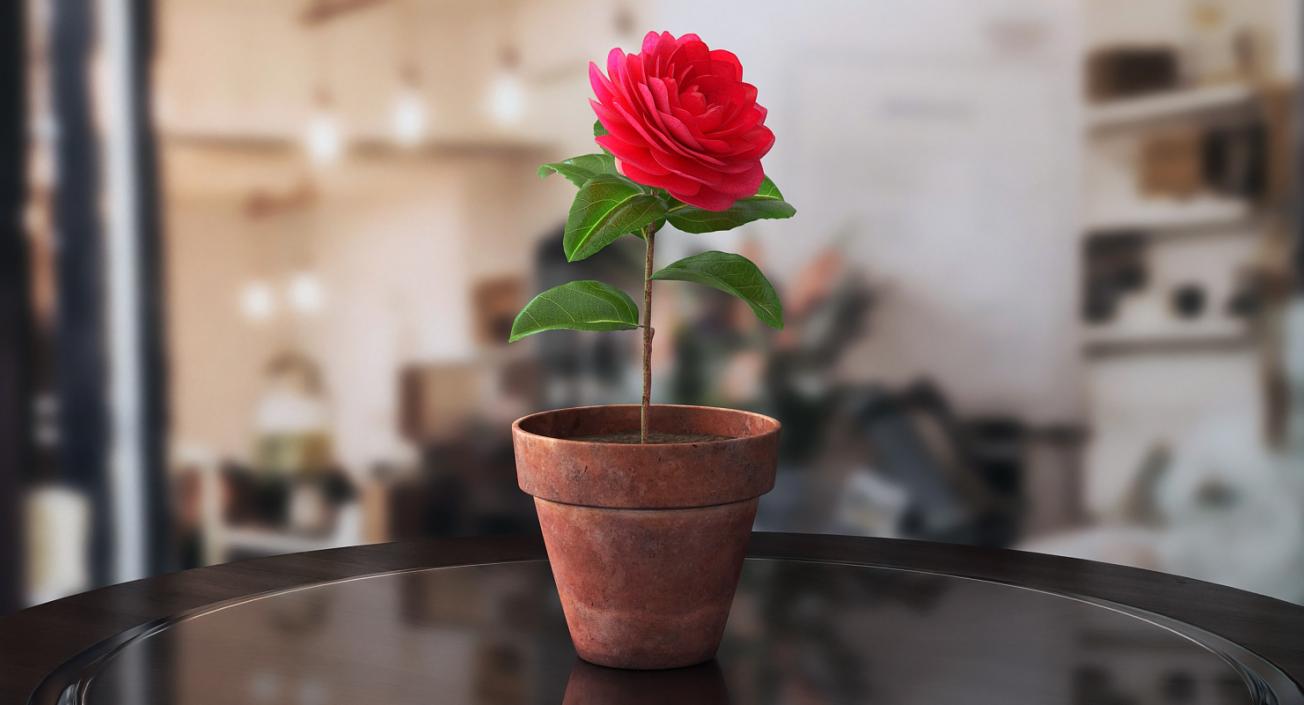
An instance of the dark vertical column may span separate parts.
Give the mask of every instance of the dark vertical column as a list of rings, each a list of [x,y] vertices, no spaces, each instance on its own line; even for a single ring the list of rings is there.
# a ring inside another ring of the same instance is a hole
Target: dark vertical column
[[[167,448],[168,426],[167,399],[168,366],[165,351],[165,257],[161,226],[158,158],[152,118],[153,97],[152,72],[155,45],[155,0],[129,0],[131,112],[135,121],[129,126],[136,152],[131,156],[135,182],[136,242],[139,281],[134,282],[137,306],[134,314],[138,320],[138,359],[132,362],[139,370],[141,411],[139,437],[132,439],[140,448],[143,506],[145,572],[156,573],[175,568],[168,508]],[[123,683],[125,690],[118,699],[122,702],[139,702],[145,699],[162,702],[176,701],[174,679],[149,679],[150,665],[138,659],[125,664],[137,674]]]
[[[107,367],[105,363],[103,260],[99,145],[91,104],[90,62],[96,29],[92,0],[61,0],[52,3],[50,72],[53,111],[57,124],[55,189],[53,203],[53,227],[57,245],[57,367],[61,453],[59,459],[60,477],[86,493],[92,507],[90,548],[92,582],[103,585],[109,578],[111,539],[107,474]]]
[[[0,616],[16,610],[21,604],[23,579],[22,484],[30,459],[31,430],[29,377],[31,340],[29,288],[29,259],[22,216],[26,201],[27,124],[26,74],[27,70],[25,2],[0,2],[0,112],[0,154],[7,155],[0,163]]]
[[[1296,296],[1304,296],[1304,91],[1297,86],[1294,91],[1293,130],[1294,157],[1291,161],[1293,172],[1289,176],[1293,185],[1292,202],[1289,211],[1293,221],[1295,240],[1294,275],[1296,279]],[[1304,76],[1304,46],[1301,46],[1295,60],[1300,70],[1300,75]],[[1296,8],[1294,20],[1298,22],[1304,22],[1304,12]]]
[[[141,258],[140,341],[142,373],[140,377],[145,385],[143,404],[142,445],[144,462],[145,496],[148,570],[155,573],[174,568],[175,552],[170,541],[172,534],[168,509],[167,442],[169,428],[168,395],[169,370],[166,353],[166,309],[165,248],[162,234],[160,184],[155,133],[152,119],[153,91],[151,67],[156,43],[155,0],[133,0],[132,33],[133,112],[137,119],[134,127],[136,144],[138,232]]]

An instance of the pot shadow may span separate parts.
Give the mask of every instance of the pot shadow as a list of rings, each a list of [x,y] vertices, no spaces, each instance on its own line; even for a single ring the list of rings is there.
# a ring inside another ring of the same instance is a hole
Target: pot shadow
[[[563,705],[663,705],[668,702],[677,705],[731,705],[731,697],[721,669],[715,660],[686,668],[641,671],[610,668],[594,665],[577,658],[570,673],[563,698]]]

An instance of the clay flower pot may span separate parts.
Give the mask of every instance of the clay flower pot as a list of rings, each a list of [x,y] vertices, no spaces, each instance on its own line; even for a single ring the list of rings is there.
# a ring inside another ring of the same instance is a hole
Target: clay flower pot
[[[640,424],[637,404],[562,409],[525,416],[512,426],[519,486],[534,498],[548,554],[574,646],[580,658],[599,665],[635,669],[676,668],[711,660],[718,648],[736,588],[759,497],[774,486],[779,422],[751,412],[706,407],[653,405],[650,426],[658,434],[721,437],[714,440],[643,444],[591,440],[596,436],[635,432]]]

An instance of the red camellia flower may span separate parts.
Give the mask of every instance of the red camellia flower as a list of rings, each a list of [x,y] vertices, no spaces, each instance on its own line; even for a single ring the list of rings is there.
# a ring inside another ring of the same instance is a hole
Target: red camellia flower
[[[757,88],[742,81],[742,65],[732,52],[711,49],[693,33],[676,38],[667,32],[649,32],[644,38],[641,53],[627,55],[617,47],[609,53],[606,77],[590,62],[590,78],[597,100],[590,101],[607,134],[595,139],[616,157],[620,171],[629,179],[648,186],[663,188],[682,202],[712,211],[726,210],[736,201],[754,195],[765,176],[760,161],[774,143],[774,134],[763,124],[767,110],[756,103]]]

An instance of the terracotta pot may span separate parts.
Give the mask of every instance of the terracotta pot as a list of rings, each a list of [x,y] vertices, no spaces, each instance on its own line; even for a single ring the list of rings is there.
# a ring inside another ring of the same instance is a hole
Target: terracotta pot
[[[759,497],[774,486],[779,425],[774,419],[749,412],[705,407],[653,405],[650,426],[657,433],[723,436],[720,440],[646,445],[598,442],[582,438],[638,431],[639,406],[614,405],[557,410],[526,416],[512,426],[519,486],[533,497],[573,643],[580,658],[604,666],[638,669],[674,668],[710,661],[718,648],[738,580]]]

